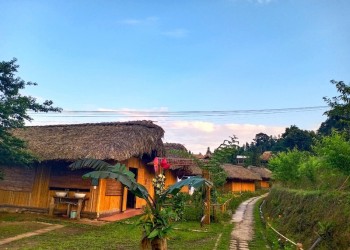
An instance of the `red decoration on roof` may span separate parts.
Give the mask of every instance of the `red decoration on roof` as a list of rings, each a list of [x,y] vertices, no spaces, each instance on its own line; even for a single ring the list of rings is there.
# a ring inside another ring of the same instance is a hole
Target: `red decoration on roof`
[[[168,164],[166,158],[162,158],[161,163],[161,167],[164,169],[169,169],[170,168],[170,164]]]

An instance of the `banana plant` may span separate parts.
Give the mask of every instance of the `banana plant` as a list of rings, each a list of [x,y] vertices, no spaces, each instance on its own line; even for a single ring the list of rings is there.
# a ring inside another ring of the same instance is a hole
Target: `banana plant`
[[[163,204],[170,198],[178,193],[181,189],[183,187],[187,185],[196,188],[206,185],[212,187],[213,184],[209,181],[199,176],[195,176],[178,182],[170,186],[166,190],[164,187],[165,176],[161,173],[155,176],[155,178],[151,181],[155,189],[155,197],[152,197],[146,188],[141,184],[136,182],[135,175],[130,171],[129,171],[125,165],[119,163],[112,165],[104,161],[92,159],[83,159],[75,162],[68,166],[72,169],[91,168],[95,170],[83,175],[83,178],[101,179],[110,178],[119,181],[131,192],[136,196],[143,199],[147,202],[149,212],[142,216],[139,224],[142,224],[144,231],[144,237],[142,241],[151,241],[156,238],[165,238],[170,228],[169,221],[172,212],[163,208]]]

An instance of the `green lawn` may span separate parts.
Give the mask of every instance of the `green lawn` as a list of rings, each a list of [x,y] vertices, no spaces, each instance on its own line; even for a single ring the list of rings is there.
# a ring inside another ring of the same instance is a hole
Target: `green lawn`
[[[104,225],[90,223],[88,224],[78,223],[74,220],[65,219],[54,217],[49,217],[44,215],[0,213],[0,236],[5,232],[9,232],[6,237],[10,237],[17,233],[20,234],[26,232],[30,229],[37,230],[37,226],[44,226],[34,221],[38,221],[65,225],[65,227],[39,235],[12,242],[0,247],[7,249],[82,249],[86,250],[91,249],[139,249],[139,244],[141,236],[141,230],[139,226],[135,225],[137,218],[129,219],[123,221],[103,224]],[[219,235],[222,234],[217,249],[229,249],[229,239],[232,229],[232,225],[227,222],[223,223],[212,223],[201,228],[199,223],[195,222],[183,222],[173,224],[174,230],[171,231],[168,241],[168,249],[190,249],[212,250],[216,243]]]

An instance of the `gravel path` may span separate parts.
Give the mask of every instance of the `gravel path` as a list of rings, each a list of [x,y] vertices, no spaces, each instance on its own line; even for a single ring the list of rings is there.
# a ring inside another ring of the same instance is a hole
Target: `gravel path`
[[[262,198],[268,195],[264,193],[264,195],[256,197],[251,198],[244,202],[240,204],[236,211],[232,216],[231,222],[235,224],[234,228],[231,234],[230,250],[249,250],[248,246],[248,242],[252,240],[254,235],[253,227],[254,219],[253,214],[254,204],[261,198]]]

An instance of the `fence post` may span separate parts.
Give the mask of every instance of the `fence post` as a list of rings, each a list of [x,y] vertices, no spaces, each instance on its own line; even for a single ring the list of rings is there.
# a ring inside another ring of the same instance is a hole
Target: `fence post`
[[[206,199],[205,203],[206,203],[204,214],[205,216],[203,222],[205,224],[210,224],[210,213],[211,205],[210,198],[211,200],[210,193],[210,187],[206,186]],[[209,170],[203,170],[203,176],[205,179],[210,180]]]

